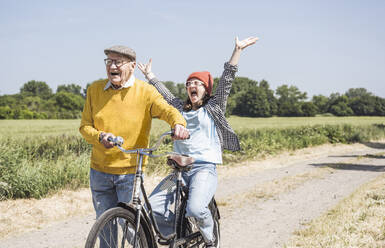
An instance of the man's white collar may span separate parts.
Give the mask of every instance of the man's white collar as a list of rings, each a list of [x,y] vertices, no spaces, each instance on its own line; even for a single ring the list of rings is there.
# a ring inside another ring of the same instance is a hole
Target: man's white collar
[[[135,81],[135,76],[133,75],[131,75],[129,79],[119,88],[118,89],[128,88],[129,87],[133,86],[133,85]],[[111,88],[115,89],[110,81],[108,81],[108,82],[104,88],[104,90],[106,90],[111,87]]]

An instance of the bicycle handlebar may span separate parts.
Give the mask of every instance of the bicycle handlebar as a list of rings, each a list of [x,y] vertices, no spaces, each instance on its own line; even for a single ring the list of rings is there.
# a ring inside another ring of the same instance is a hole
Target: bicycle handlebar
[[[155,145],[151,148],[140,148],[129,150],[125,150],[122,146],[123,142],[124,144],[124,139],[119,136],[114,137],[116,138],[108,137],[107,140],[111,142],[112,142],[114,146],[115,146],[123,152],[126,153],[137,153],[145,155],[152,157],[157,157],[164,156],[169,154],[173,154],[172,152],[156,155],[152,154],[152,152],[156,151],[159,147],[165,137],[169,135],[173,136],[174,135],[174,131],[173,129],[170,131],[168,131],[162,134],[157,141]]]

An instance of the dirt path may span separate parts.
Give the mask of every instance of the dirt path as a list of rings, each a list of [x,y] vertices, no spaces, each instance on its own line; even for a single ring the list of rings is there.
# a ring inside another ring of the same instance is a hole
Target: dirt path
[[[223,248],[243,247],[281,247],[290,237],[292,232],[300,227],[305,223],[326,211],[348,195],[362,184],[385,172],[385,162],[382,156],[372,156],[385,153],[385,143],[373,143],[365,145],[361,144],[349,145],[327,145],[314,148],[304,149],[291,154],[287,153],[260,161],[249,162],[236,166],[218,168],[219,180],[219,186],[216,196],[221,212],[221,227],[222,239],[221,243]],[[0,241],[0,247],[33,247],[83,247],[88,231],[94,221],[93,212],[63,221],[50,223],[41,229],[14,236],[10,236]]]

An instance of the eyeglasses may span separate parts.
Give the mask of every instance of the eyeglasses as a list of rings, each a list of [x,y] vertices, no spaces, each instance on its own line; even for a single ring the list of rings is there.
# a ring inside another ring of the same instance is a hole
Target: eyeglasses
[[[120,67],[123,66],[123,65],[128,63],[132,61],[118,60],[116,60],[107,58],[105,59],[104,60],[106,66],[110,66],[114,63],[116,67]]]
[[[204,83],[200,81],[196,80],[192,80],[194,81],[187,81],[186,83],[186,87],[199,86],[204,86]]]

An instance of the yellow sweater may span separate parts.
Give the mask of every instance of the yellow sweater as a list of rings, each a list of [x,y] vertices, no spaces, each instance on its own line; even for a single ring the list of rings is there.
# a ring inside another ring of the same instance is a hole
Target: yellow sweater
[[[130,174],[135,173],[136,165],[136,154],[125,154],[115,147],[107,149],[99,142],[99,136],[101,132],[108,132],[124,138],[123,148],[127,149],[142,148],[147,148],[149,143],[149,137],[152,118],[159,118],[168,122],[172,128],[178,123],[186,127],[186,122],[178,110],[169,105],[154,87],[140,80],[136,79],[134,85],[130,87],[117,90],[111,88],[104,90],[106,82],[97,82],[88,87],[86,103],[83,110],[81,124],[79,130],[87,142],[93,145],[91,160],[91,168],[103,172],[113,174]],[[146,157],[143,164],[146,165]]]

